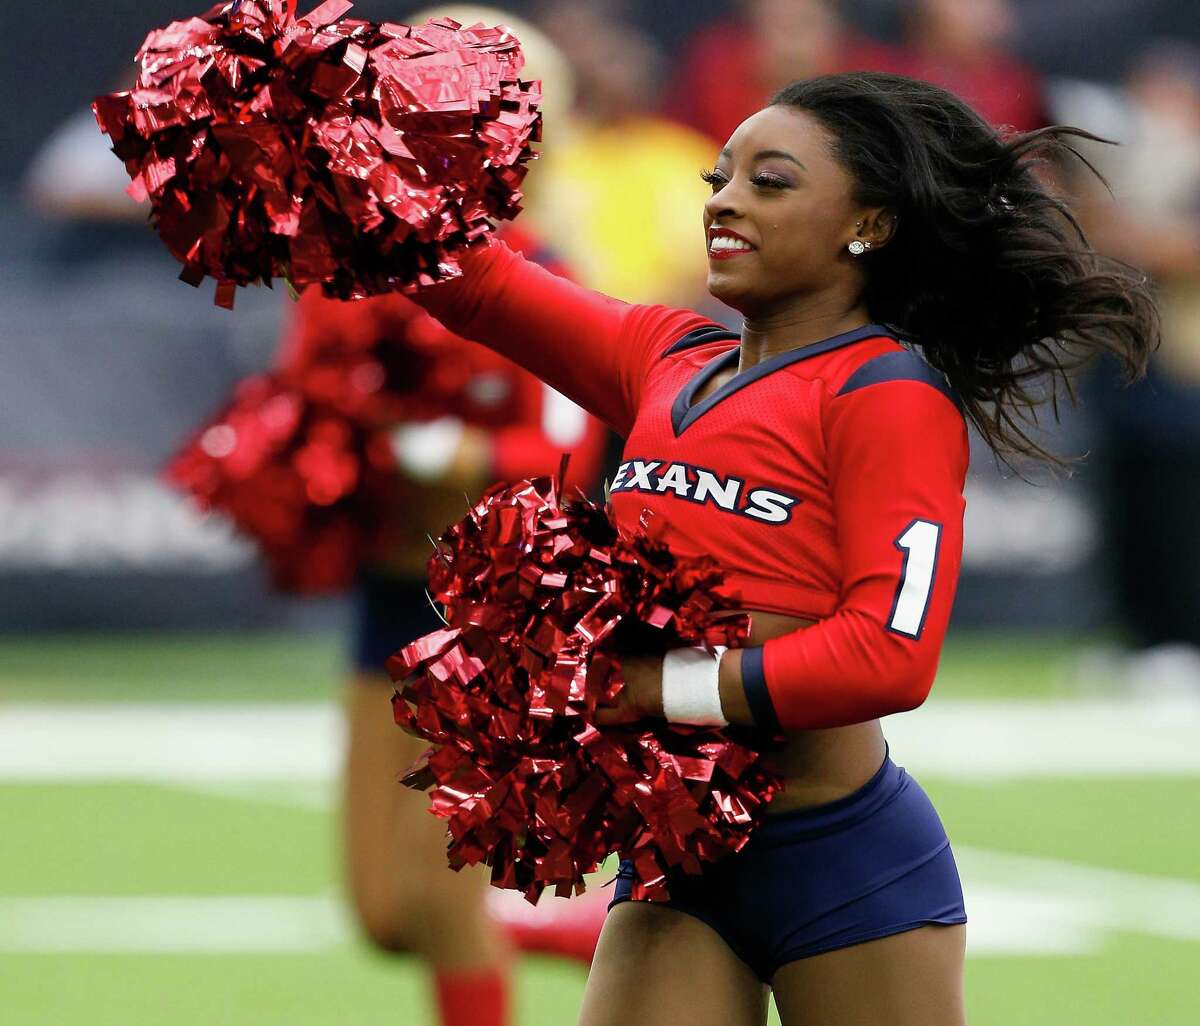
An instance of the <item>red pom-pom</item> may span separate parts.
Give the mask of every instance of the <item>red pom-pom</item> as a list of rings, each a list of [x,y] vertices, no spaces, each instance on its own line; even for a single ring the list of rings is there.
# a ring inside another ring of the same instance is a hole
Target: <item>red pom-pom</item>
[[[298,304],[300,330],[293,332],[280,355],[279,372],[314,402],[325,403],[371,428],[389,428],[399,424],[453,415],[472,425],[499,427],[510,425],[521,413],[515,402],[517,391],[504,376],[500,381],[501,396],[478,398],[480,376],[496,380],[501,370],[516,369],[489,351],[453,335],[423,309],[405,297],[395,294],[346,303],[325,299],[317,289],[309,289]]]
[[[168,462],[164,478],[206,509],[221,512],[259,546],[276,587],[289,592],[331,592],[349,588],[363,564],[390,558],[396,546],[411,540],[412,487],[396,464],[391,432],[399,425],[456,415],[466,423],[502,428],[520,414],[513,401],[482,401],[476,393],[480,366],[495,368],[501,359],[454,336],[417,305],[397,294],[347,304],[325,299],[314,288],[299,303],[311,325],[288,340],[277,371],[240,381],[231,397]]]
[[[275,375],[260,375],[240,382],[230,403],[172,459],[165,471],[167,481],[189,493],[204,509],[220,511],[257,542],[278,588],[296,592],[330,592],[348,587],[366,557],[387,544],[387,522],[380,517],[395,487],[394,459],[386,432],[373,431],[328,406],[311,402],[301,392]]]
[[[149,199],[157,228],[170,251],[184,266],[181,278],[196,286],[206,275],[218,280],[217,303],[232,306],[234,287],[286,276],[298,289],[317,282],[329,296],[353,298],[416,287],[459,274],[455,254],[490,230],[489,218],[511,218],[519,210],[520,186],[539,129],[538,84],[519,81],[523,59],[516,39],[503,28],[464,28],[448,18],[412,26],[345,19],[349,0],[328,0],[304,18],[294,19],[294,0],[246,0],[217,6],[204,15],[150,33],[138,54],[142,69],[134,89],[100,97],[92,104],[96,118],[132,177],[131,196]]]
[[[603,510],[583,500],[561,505],[555,481],[542,479],[491,488],[466,519],[446,531],[430,564],[430,588],[447,609],[448,627],[417,640],[393,656],[388,667],[399,687],[393,703],[396,721],[434,746],[404,782],[432,792],[432,812],[448,821],[450,866],[486,862],[497,886],[519,889],[534,902],[549,885],[561,895],[583,889],[583,878],[614,852],[633,861],[639,874],[638,897],[665,898],[670,870],[699,873],[703,864],[742,848],[780,782],[758,760],[764,738],[749,731],[725,731],[661,723],[599,728],[593,725],[597,706],[611,701],[621,689],[620,652],[659,653],[682,645],[738,645],[747,637],[747,617],[729,614],[735,602],[718,591],[723,578],[712,559],[678,560],[645,527],[634,535],[616,529]]]

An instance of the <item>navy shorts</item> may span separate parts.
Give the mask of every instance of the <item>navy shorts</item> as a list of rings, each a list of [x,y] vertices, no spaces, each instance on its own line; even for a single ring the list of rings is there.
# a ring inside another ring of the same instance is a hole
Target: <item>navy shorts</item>
[[[669,880],[671,899],[663,904],[699,919],[713,928],[765,983],[788,962],[932,924],[966,923],[961,884],[945,830],[923,789],[888,757],[870,781],[855,793],[823,806],[767,816],[743,850],[710,866],[700,877],[678,873]],[[634,871],[631,863],[621,862],[611,907],[630,898]]]
[[[363,574],[360,579],[354,597],[353,626],[353,656],[355,668],[361,673],[384,674],[386,661],[397,650],[419,637],[445,626],[428,598],[424,581],[391,577],[379,574]]]

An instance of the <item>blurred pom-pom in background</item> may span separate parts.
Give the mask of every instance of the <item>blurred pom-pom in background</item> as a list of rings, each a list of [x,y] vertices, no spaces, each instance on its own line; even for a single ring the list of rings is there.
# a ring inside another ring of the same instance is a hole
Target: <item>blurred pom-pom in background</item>
[[[277,588],[291,592],[332,592],[349,588],[365,564],[393,560],[397,543],[411,542],[414,501],[433,510],[428,482],[413,482],[396,459],[396,429],[449,417],[483,429],[500,430],[520,422],[523,413],[515,366],[495,353],[455,336],[417,304],[397,293],[347,303],[328,299],[314,286],[301,295],[272,373],[248,378],[168,463],[165,479],[195,500],[202,509],[220,512],[259,547]],[[330,502],[330,489],[310,481],[331,457],[333,444],[339,465],[356,464],[357,474],[344,473],[347,488]],[[309,424],[322,423],[323,455],[299,462]],[[536,242],[513,226],[503,230],[510,244],[527,253],[537,252]],[[463,510],[457,500],[435,531]],[[410,549],[420,566],[428,549]]]
[[[300,20],[294,17],[295,0],[243,0],[150,33],[138,54],[142,69],[133,89],[97,98],[93,112],[131,176],[130,195],[149,199],[154,223],[171,253],[184,265],[180,278],[196,286],[207,275],[217,280],[217,303],[232,306],[235,287],[285,277],[298,289],[316,283],[331,297],[354,298],[413,288],[457,275],[456,253],[491,229],[488,218],[511,219],[520,208],[520,187],[540,126],[538,85],[517,78],[524,61],[517,40],[502,27],[464,27],[447,18],[415,26],[345,19],[350,0],[327,0]]]
[[[366,558],[388,546],[388,524],[381,514],[396,487],[395,460],[387,432],[370,429],[330,405],[310,401],[303,392],[277,374],[263,374],[241,381],[227,407],[202,427],[165,468],[166,481],[188,493],[204,510],[220,511],[258,544],[276,587],[288,592],[321,593],[348,588]]]
[[[378,296],[348,304],[327,301],[318,289],[311,288],[301,298],[297,307],[301,329],[292,332],[280,349],[279,372],[314,402],[324,403],[370,428],[388,428],[398,424],[454,415],[471,424],[495,428],[509,425],[519,414],[514,407],[515,391],[507,384],[494,395],[480,395],[479,376],[491,370],[495,375],[511,366],[487,350],[456,337],[419,306],[399,295]]]
[[[393,702],[397,722],[434,745],[404,782],[431,791],[433,813],[448,820],[450,866],[488,863],[496,886],[519,889],[534,903],[548,885],[561,895],[583,890],[583,878],[614,851],[633,861],[638,871],[637,897],[666,898],[670,871],[700,872],[702,865],[742,848],[779,782],[760,762],[762,735],[654,722],[599,729],[593,724],[597,707],[612,701],[622,688],[620,653],[658,654],[683,645],[739,645],[749,630],[712,559],[677,560],[654,535],[651,521],[634,534],[618,530],[602,509],[583,499],[563,503],[555,478],[493,486],[466,518],[443,534],[430,565],[430,590],[445,607],[448,625],[400,650],[388,663],[399,688]]]

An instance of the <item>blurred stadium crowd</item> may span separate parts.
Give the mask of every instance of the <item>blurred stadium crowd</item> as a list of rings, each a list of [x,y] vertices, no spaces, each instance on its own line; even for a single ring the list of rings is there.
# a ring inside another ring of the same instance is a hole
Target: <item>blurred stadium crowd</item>
[[[1126,647],[1098,652],[1092,671],[1119,675],[1126,683],[1200,687],[1200,298],[1200,33],[1189,4],[1094,0],[1084,21],[1075,0],[877,0],[840,5],[829,0],[745,0],[729,3],[546,0],[505,6],[548,37],[530,48],[530,73],[545,79],[547,115],[542,158],[530,174],[527,218],[587,284],[626,299],[694,306],[732,323],[705,293],[699,210],[707,188],[697,177],[738,122],[787,81],[831,71],[874,68],[930,79],[959,93],[993,123],[1024,131],[1057,121],[1078,125],[1122,146],[1088,145],[1086,155],[1111,182],[1111,195],[1078,165],[1049,171],[1078,203],[1087,232],[1102,249],[1150,272],[1159,285],[1165,340],[1148,380],[1121,391],[1103,365],[1079,383],[1084,403],[1046,431],[1062,456],[1090,456],[1070,475],[1027,482],[978,453],[968,491],[967,547],[957,623],[1112,632]],[[121,85],[143,31],[200,9],[176,0],[128,0],[108,5],[43,4],[39,25],[70,13],[96,29],[60,46],[54,81],[15,52],[2,65],[6,142],[0,149],[0,217],[6,239],[0,313],[0,630],[332,625],[342,616],[339,603],[292,602],[270,595],[250,548],[217,522],[200,518],[155,480],[162,462],[240,377],[267,364],[276,346],[286,297],[260,289],[240,298],[235,315],[212,308],[210,294],[184,288],[139,208],[123,194],[124,174],[86,109],[92,95]],[[404,20],[404,5],[366,0],[355,8],[361,17]],[[3,45],[35,52],[20,30]]]

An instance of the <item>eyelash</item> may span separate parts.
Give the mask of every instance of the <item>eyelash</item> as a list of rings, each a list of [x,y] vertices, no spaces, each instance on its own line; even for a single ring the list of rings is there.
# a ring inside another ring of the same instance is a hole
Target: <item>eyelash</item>
[[[759,174],[750,179],[751,184],[761,188],[776,189],[789,188],[789,183],[780,178]],[[715,189],[719,186],[728,183],[728,179],[721,173],[715,170],[700,170],[700,178]]]

